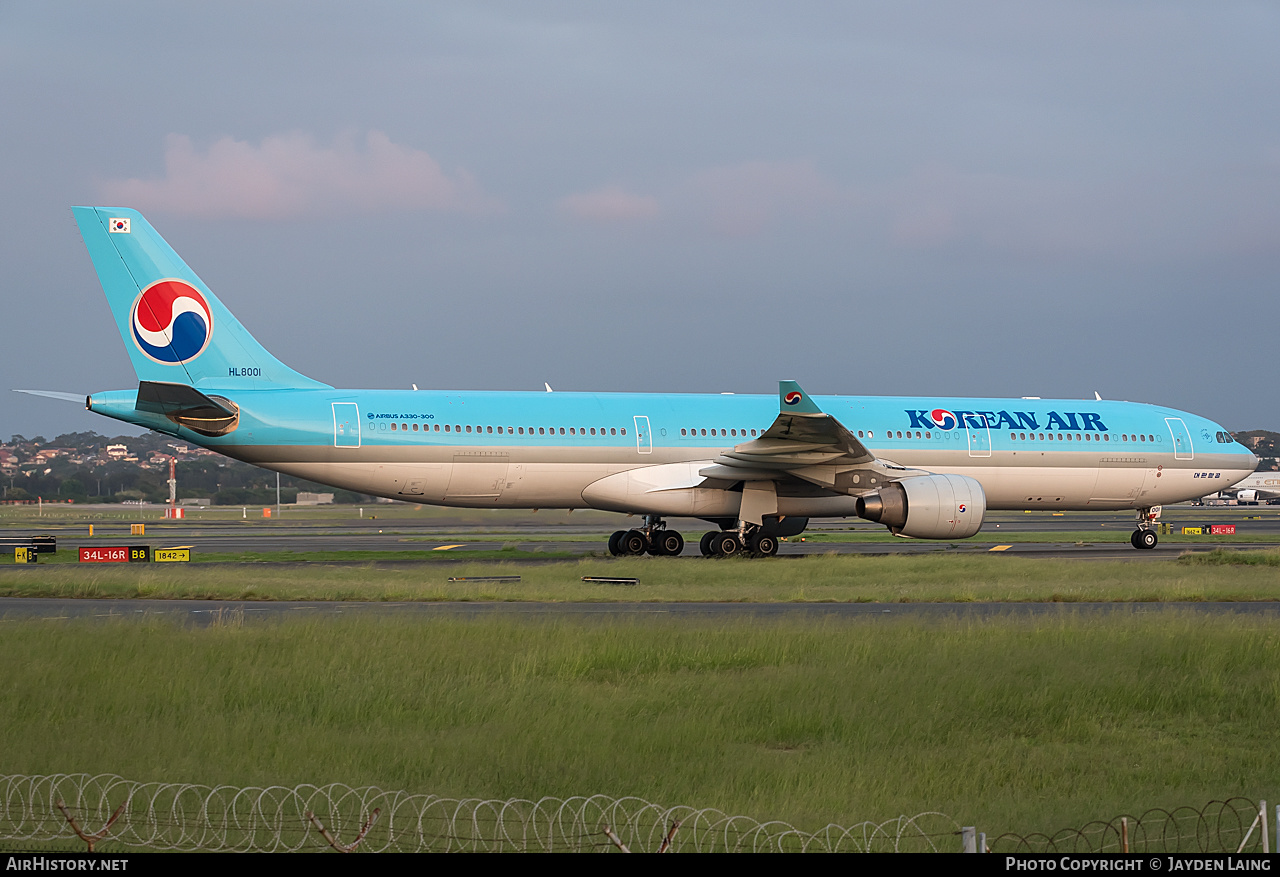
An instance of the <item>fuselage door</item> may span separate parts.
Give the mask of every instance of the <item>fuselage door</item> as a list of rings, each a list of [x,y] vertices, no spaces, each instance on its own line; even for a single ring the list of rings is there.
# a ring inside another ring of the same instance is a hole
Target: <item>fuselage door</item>
[[[636,415],[634,419],[636,435],[637,451],[641,454],[650,454],[652,451],[652,442],[648,417],[643,415]]]
[[[1173,439],[1175,460],[1193,460],[1194,452],[1190,434],[1181,418],[1170,417],[1165,419]]]
[[[964,418],[966,423],[970,457],[991,457],[991,441],[989,424],[984,414],[965,414]]]
[[[361,430],[358,403],[347,403],[333,402],[332,406],[334,429],[334,447],[342,447],[359,448],[361,444]]]

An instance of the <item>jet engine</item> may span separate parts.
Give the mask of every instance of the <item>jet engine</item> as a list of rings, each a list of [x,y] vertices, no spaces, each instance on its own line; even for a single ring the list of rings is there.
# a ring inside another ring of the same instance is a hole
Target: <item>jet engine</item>
[[[1238,491],[1236,495],[1237,501],[1246,503],[1255,502],[1257,499],[1257,490],[1253,489],[1244,489]]]
[[[979,481],[966,476],[937,474],[909,478],[890,483],[878,491],[858,497],[855,511],[859,517],[885,524],[894,534],[918,538],[937,539],[967,538],[980,531],[986,508],[985,494]]]

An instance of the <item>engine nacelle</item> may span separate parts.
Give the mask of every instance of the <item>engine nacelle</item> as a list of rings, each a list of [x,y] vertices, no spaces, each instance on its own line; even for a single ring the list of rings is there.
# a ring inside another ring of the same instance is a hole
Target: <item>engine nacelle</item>
[[[1258,493],[1256,489],[1245,489],[1237,492],[1236,497],[1237,501],[1244,502],[1252,502],[1256,501],[1258,497]]]
[[[879,491],[859,497],[857,501],[857,513],[859,517],[885,524],[893,533],[917,538],[938,539],[965,538],[975,535],[981,528],[986,508],[985,494],[979,482],[967,476],[941,474],[907,478],[887,485]]]

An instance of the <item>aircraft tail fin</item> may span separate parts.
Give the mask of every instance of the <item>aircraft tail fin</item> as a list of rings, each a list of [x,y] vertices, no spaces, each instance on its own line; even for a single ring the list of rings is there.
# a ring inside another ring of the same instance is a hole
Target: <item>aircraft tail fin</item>
[[[318,388],[328,387],[291,369],[273,356],[249,333],[138,211],[125,208],[73,207],[74,215],[139,380],[223,389]]]

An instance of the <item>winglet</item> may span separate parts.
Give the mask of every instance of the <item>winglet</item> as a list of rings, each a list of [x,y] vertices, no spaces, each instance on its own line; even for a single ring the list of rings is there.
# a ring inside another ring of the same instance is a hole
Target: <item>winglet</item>
[[[812,414],[821,414],[821,410],[803,390],[796,381],[779,381],[779,398],[780,412],[785,413]]]

